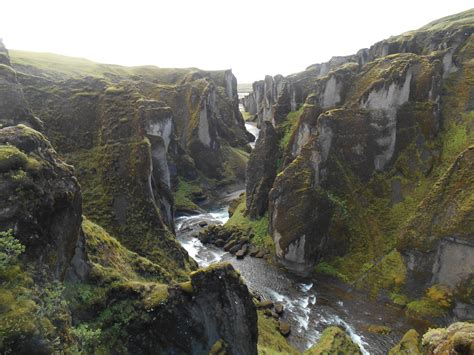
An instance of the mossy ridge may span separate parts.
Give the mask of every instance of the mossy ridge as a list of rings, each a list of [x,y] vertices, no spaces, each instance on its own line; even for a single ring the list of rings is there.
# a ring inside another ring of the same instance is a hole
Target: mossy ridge
[[[184,80],[186,76],[200,70],[193,68],[186,68],[182,69],[176,68],[161,68],[153,66],[126,67],[118,65],[97,63],[86,59],[66,56],[51,53],[37,52],[32,52],[17,50],[9,50],[10,58],[13,66],[17,68],[19,71],[28,70],[28,67],[39,68],[45,77],[57,80],[73,77],[79,77],[92,76],[108,78],[109,79],[115,76],[145,78],[162,82],[178,82]]]
[[[125,248],[114,238],[109,235],[103,228],[84,218],[82,225],[82,229],[85,237],[85,247],[88,259],[92,267],[90,273],[90,277],[101,284],[123,280],[141,280],[150,279],[163,282],[170,282],[171,276],[162,267],[139,255]]]
[[[120,241],[127,248],[155,262],[165,269],[171,275],[178,277],[185,277],[186,271],[191,269],[187,261],[188,257],[184,254],[171,232],[165,228],[165,224],[161,221],[155,205],[150,199],[147,177],[150,175],[148,159],[150,155],[149,141],[145,140],[127,143],[117,143],[96,147],[90,150],[72,153],[68,155],[68,160],[74,164],[78,172],[78,178],[82,186],[84,214],[92,221],[103,227]]]

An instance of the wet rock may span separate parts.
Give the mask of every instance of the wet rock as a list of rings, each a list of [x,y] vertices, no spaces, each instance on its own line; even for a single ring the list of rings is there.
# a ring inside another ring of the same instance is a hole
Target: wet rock
[[[202,228],[207,226],[209,224],[207,222],[203,221],[204,222],[200,222],[199,224],[200,228],[201,226]]]
[[[276,304],[275,305],[275,312],[279,315],[283,314],[284,310],[284,308],[283,304],[279,303],[278,303]]]
[[[237,253],[241,249],[242,245],[240,242],[237,242],[233,247],[229,249],[229,253],[233,254],[233,255]]]
[[[147,283],[142,285],[137,283],[120,287],[114,292],[110,292],[108,296],[110,302],[126,299],[136,310],[123,326],[125,336],[122,340],[127,352],[135,352],[143,354],[209,354],[212,349],[216,350],[216,342],[220,341],[226,344],[228,354],[257,354],[257,313],[247,286],[242,282],[238,274],[230,264],[216,264],[204,269],[191,273],[190,287],[192,291],[192,297],[180,287],[176,288],[168,287],[164,297],[157,302],[150,298],[150,290],[164,285]],[[111,316],[120,318],[120,313]],[[230,319],[234,321],[224,321]]]
[[[225,241],[221,239],[217,239],[214,244],[218,247],[221,248],[225,245]]]
[[[236,258],[238,259],[242,259],[244,258],[246,254],[244,250],[242,249],[238,250],[235,254]]]
[[[19,124],[24,124],[38,130],[42,130],[42,122],[36,117],[33,114],[29,108],[25,99],[22,87],[18,81],[16,71],[12,68],[8,52],[0,38],[0,41],[0,117],[0,127],[13,126]]]
[[[269,300],[263,300],[261,301],[260,301],[257,307],[259,309],[269,309],[273,308],[274,304],[273,301]]]
[[[265,252],[261,250],[260,250],[256,253],[255,257],[258,258],[263,258],[265,256]]]
[[[372,333],[379,334],[387,335],[391,333],[393,329],[387,326],[379,325],[371,325],[368,327],[368,331]]]
[[[238,242],[237,240],[233,239],[232,239],[224,245],[224,250],[227,251],[228,251],[234,247],[235,247]]]
[[[286,322],[282,320],[280,320],[278,329],[281,334],[286,337],[289,336],[291,331],[289,323]]]
[[[249,249],[249,256],[253,257],[257,256],[256,255],[259,251],[259,249],[252,245],[251,245]]]

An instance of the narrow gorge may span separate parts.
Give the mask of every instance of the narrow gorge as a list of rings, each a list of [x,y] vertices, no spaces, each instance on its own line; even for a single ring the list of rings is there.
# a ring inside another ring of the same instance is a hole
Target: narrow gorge
[[[11,354],[391,354],[474,354],[474,9],[433,21],[421,28],[379,42],[352,55],[335,57],[295,74],[268,76],[250,86],[239,84],[232,70],[175,69],[150,66],[125,67],[55,54],[8,50],[0,39],[0,353]]]

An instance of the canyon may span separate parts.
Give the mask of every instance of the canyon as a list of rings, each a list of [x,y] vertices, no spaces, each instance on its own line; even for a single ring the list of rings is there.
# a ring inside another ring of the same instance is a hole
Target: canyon
[[[391,37],[349,56],[336,57],[296,74],[269,76],[252,84],[252,92],[241,93],[232,70],[169,69],[151,66],[123,67],[53,54],[10,50],[0,43],[0,353],[24,353],[303,354],[470,354],[474,352],[474,110],[474,9],[434,21],[418,30]]]

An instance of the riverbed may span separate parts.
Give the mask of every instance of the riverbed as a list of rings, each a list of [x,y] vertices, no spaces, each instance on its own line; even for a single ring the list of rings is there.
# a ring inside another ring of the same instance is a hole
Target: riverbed
[[[224,224],[229,218],[226,204],[208,206],[209,212],[191,216],[181,216],[176,219],[176,228],[178,240],[193,258],[203,267],[221,261],[228,261],[239,271],[250,290],[257,293],[266,299],[282,303],[285,307],[284,319],[291,325],[292,332],[288,339],[291,344],[302,352],[317,342],[325,328],[332,325],[337,325],[344,329],[360,347],[363,354],[386,354],[388,350],[396,344],[406,331],[412,327],[405,319],[401,310],[383,304],[371,302],[365,294],[354,291],[348,292],[347,286],[332,279],[299,278],[285,271],[274,264],[262,259],[247,257],[241,260],[237,259],[232,255],[212,245],[204,245],[194,236],[199,228],[199,224]],[[368,325],[383,325],[391,327],[393,331],[388,335],[374,334],[367,331]]]

